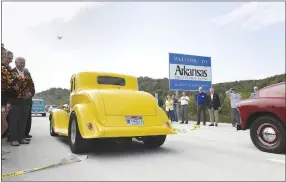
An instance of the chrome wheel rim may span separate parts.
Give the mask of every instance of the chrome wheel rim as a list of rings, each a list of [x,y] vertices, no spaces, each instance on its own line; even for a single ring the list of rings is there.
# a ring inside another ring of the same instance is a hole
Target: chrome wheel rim
[[[73,145],[75,143],[76,135],[76,121],[75,123],[74,119],[71,125],[71,141]]]
[[[266,123],[262,125],[257,129],[257,135],[260,142],[264,145],[271,147],[275,145],[279,142],[280,136],[278,131],[275,126],[271,125],[273,124]]]

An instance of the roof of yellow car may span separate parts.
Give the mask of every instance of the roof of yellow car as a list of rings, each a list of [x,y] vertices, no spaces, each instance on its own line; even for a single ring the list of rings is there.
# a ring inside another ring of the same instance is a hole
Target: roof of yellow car
[[[135,76],[124,74],[118,73],[104,72],[99,72],[93,71],[95,72],[89,71],[85,71],[87,72],[79,72],[74,75],[85,74],[93,74],[111,76],[126,77],[135,77]]]

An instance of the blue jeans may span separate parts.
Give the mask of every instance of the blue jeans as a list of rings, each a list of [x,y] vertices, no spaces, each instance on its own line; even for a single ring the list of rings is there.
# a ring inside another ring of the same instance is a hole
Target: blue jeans
[[[178,109],[177,105],[174,105],[173,119],[173,121],[179,122],[178,121],[178,115],[177,112],[178,114],[177,109]]]
[[[173,110],[169,110],[168,112],[167,110],[167,115],[169,119],[169,120],[174,121],[173,117],[174,119],[174,111]]]

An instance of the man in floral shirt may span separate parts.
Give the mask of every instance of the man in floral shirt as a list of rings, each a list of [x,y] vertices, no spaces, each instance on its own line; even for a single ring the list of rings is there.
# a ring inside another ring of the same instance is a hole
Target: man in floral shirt
[[[19,144],[28,144],[30,140],[31,137],[27,137],[26,134],[27,123],[29,116],[30,107],[32,106],[32,96],[34,96],[35,92],[34,86],[33,88],[32,86],[24,97],[19,97],[13,98],[10,100],[12,108],[10,113],[9,128],[9,137],[12,146],[19,146]],[[25,78],[29,78],[33,85],[34,85],[30,74],[26,68],[25,70],[25,60],[23,57],[19,57],[15,59],[16,66],[12,71],[15,75],[24,77]]]
[[[3,90],[2,79],[3,72],[2,74],[2,68],[1,71],[1,137],[5,131],[6,131],[8,127],[6,119],[7,105],[7,94],[6,90]],[[3,61],[5,57],[7,52],[2,43],[1,48],[1,61]],[[2,146],[1,154],[1,158],[2,160],[6,159],[5,154],[9,153],[9,151],[8,150],[4,150]],[[6,66],[2,63],[1,62],[1,69],[2,67],[2,66]]]

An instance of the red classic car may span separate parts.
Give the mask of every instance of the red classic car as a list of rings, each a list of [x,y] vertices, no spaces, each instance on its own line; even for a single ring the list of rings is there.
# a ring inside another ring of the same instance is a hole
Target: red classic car
[[[243,100],[238,105],[238,109],[240,113],[240,125],[237,125],[237,130],[243,130],[250,129],[250,136],[253,143],[256,147],[262,151],[273,153],[284,153],[286,150],[286,136],[285,101],[285,82],[272,85],[262,88],[258,93],[256,98]]]

